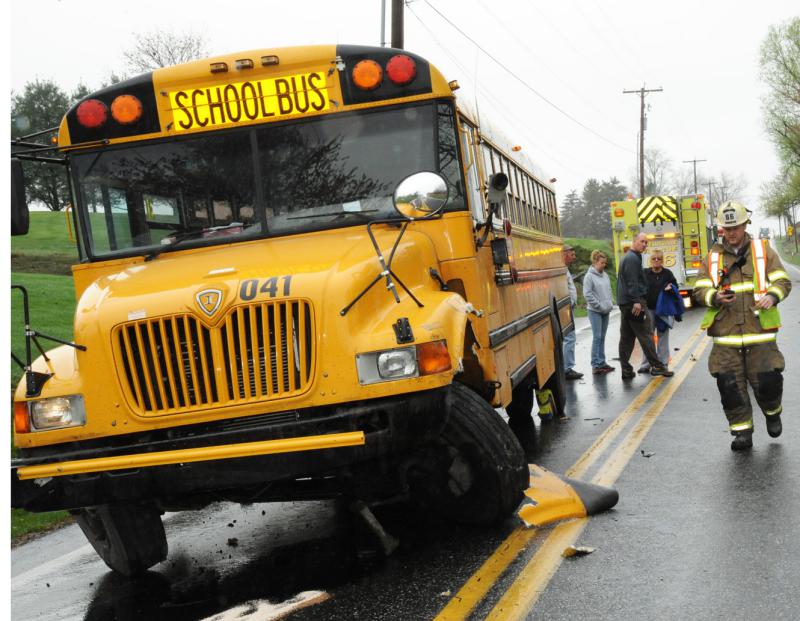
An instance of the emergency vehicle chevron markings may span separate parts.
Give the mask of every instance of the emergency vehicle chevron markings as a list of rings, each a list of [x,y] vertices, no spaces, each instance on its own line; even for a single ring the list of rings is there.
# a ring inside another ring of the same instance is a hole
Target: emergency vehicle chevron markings
[[[637,204],[637,210],[639,218],[641,222],[652,222],[659,219],[663,221],[677,219],[677,206],[673,200],[668,200],[660,196],[654,196],[642,199]]]
[[[565,547],[574,543],[588,522],[588,518],[577,518],[560,524],[553,528],[536,553],[526,564],[489,614],[487,619],[523,619],[531,609],[562,561],[561,553]],[[517,557],[541,531],[518,527],[483,564],[436,617],[436,621],[466,619]],[[606,461],[592,480],[593,483],[609,486],[613,484],[672,396],[681,385],[708,344],[708,339],[703,339],[679,372],[667,383],[666,387],[642,416],[640,420]],[[572,478],[580,478],[623,430],[627,422],[635,416],[664,381],[659,377],[652,380],[632,402],[565,474]],[[702,331],[697,328],[672,361],[675,368],[686,352],[690,351]]]

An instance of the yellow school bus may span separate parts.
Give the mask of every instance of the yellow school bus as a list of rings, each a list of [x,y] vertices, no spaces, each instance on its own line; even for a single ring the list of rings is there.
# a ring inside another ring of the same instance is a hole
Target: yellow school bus
[[[515,150],[456,104],[455,89],[430,62],[403,50],[337,45],[248,51],[157,70],[95,92],[68,110],[58,130],[56,154],[67,165],[80,261],[72,269],[77,300],[73,339],[29,363],[14,397],[14,442],[19,455],[12,462],[12,505],[33,511],[70,510],[101,557],[113,569],[132,576],[165,559],[168,549],[160,516],[166,511],[197,509],[213,501],[256,502],[342,497],[370,501],[411,501],[465,522],[489,523],[513,512],[529,482],[526,459],[516,438],[495,408],[505,407],[512,420],[530,417],[536,390],[542,412],[560,413],[565,405],[561,337],[573,328],[553,185]],[[13,196],[23,182],[19,160],[37,158],[36,150],[16,149],[12,162]],[[12,207],[16,233],[23,233],[27,206],[19,198]]]

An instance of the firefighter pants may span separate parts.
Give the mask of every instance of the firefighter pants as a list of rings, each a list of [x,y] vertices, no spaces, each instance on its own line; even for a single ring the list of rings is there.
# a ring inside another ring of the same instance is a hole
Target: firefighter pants
[[[741,348],[714,343],[709,359],[709,370],[716,379],[721,398],[722,405],[732,434],[744,431],[751,431],[753,427],[752,409],[747,387],[749,382],[758,404],[765,416],[778,415],[782,412],[781,405],[783,382],[784,359],[776,344],[776,342],[746,346]]]

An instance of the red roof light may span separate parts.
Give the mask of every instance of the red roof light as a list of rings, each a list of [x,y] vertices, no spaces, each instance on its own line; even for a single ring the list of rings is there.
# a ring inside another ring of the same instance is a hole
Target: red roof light
[[[78,122],[83,126],[87,128],[96,128],[102,126],[106,121],[108,117],[108,108],[102,101],[95,99],[90,99],[79,104],[76,114]]]
[[[409,55],[399,54],[392,57],[388,62],[386,66],[386,72],[388,77],[395,85],[402,86],[408,84],[414,80],[417,74],[416,63]]]

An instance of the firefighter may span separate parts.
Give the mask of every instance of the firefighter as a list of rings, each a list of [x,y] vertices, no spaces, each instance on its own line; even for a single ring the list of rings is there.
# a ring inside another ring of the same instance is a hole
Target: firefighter
[[[768,240],[754,240],[746,231],[750,212],[741,204],[727,200],[718,210],[717,220],[722,232],[722,239],[713,245],[705,263],[701,267],[692,296],[696,304],[708,307],[701,325],[713,339],[713,347],[709,359],[709,371],[716,381],[733,440],[731,445],[732,451],[752,448],[753,423],[751,402],[748,395],[747,384],[751,385],[758,404],[766,418],[767,431],[771,437],[779,437],[782,431],[781,419],[784,358],[777,346],[776,338],[780,320],[777,306],[791,291],[791,282],[777,254],[769,245]]]

